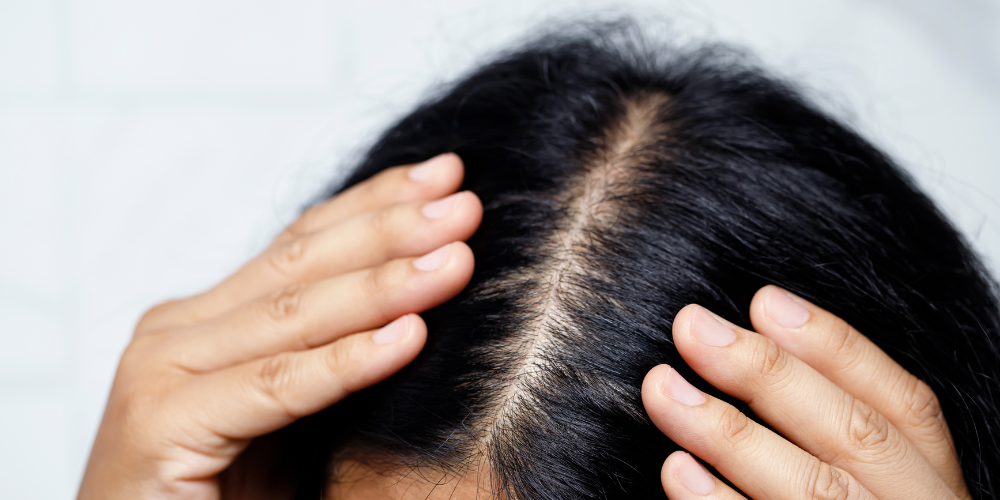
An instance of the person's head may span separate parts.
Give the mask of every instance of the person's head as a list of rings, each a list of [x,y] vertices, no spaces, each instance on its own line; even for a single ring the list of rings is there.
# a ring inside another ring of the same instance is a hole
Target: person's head
[[[658,475],[663,459],[677,448],[646,417],[640,397],[640,383],[652,366],[668,362],[703,390],[731,401],[686,369],[671,341],[671,320],[683,306],[695,302],[748,329],[748,305],[753,294],[767,283],[782,286],[846,319],[936,391],[951,428],[970,489],[977,498],[1000,493],[989,474],[1000,469],[1000,448],[996,399],[1000,323],[991,281],[953,228],[887,157],[853,132],[807,103],[796,90],[752,67],[738,51],[716,48],[683,51],[644,42],[633,28],[618,25],[548,36],[478,69],[389,128],[343,185],[348,187],[390,166],[416,162],[450,151],[458,154],[467,166],[464,186],[482,198],[485,210],[482,226],[469,242],[477,260],[470,286],[453,300],[424,314],[429,330],[427,346],[417,360],[394,377],[284,431],[298,454],[302,498],[316,498],[325,489],[335,498],[357,495],[373,477],[402,482],[414,498],[425,498],[436,481],[442,498],[581,499],[664,498]]]

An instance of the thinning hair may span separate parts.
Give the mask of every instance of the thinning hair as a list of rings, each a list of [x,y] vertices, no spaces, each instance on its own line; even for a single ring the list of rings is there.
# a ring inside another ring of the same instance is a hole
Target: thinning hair
[[[459,474],[466,470],[486,470],[495,497],[526,500],[665,498],[658,476],[664,458],[679,447],[657,430],[643,410],[639,387],[649,368],[668,362],[701,389],[732,403],[755,419],[748,408],[705,383],[684,364],[671,340],[672,317],[685,305],[695,302],[747,329],[752,294],[766,284],[777,284],[844,318],[936,391],[974,498],[991,498],[1000,493],[990,473],[1000,469],[997,393],[999,322],[993,283],[957,232],[891,160],[851,130],[808,103],[796,89],[756,68],[741,51],[717,47],[682,49],[648,41],[628,22],[567,30],[534,41],[479,68],[422,105],[383,134],[336,193],[394,165],[417,162],[445,152],[455,151],[467,165],[464,186],[484,200],[484,223],[469,242],[478,262],[470,286],[454,299],[424,314],[430,333],[421,355],[399,374],[281,432],[294,444],[301,498],[318,498],[327,481],[337,481],[336,463],[347,458],[381,467],[424,468]]]

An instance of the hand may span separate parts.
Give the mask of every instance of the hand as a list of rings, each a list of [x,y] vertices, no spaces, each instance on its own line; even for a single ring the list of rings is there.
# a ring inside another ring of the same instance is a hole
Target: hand
[[[666,364],[649,372],[641,388],[644,405],[654,423],[671,439],[712,466],[754,500],[845,499],[970,499],[950,435],[933,390],[901,367],[863,335],[833,315],[772,285],[761,289],[752,300],[750,317],[757,334],[732,325],[699,306],[689,305],[679,312],[672,327],[675,344],[688,365],[712,385],[743,401],[781,436],[758,424],[728,404],[697,390]],[[667,458],[660,477],[670,499],[742,499],[734,490],[710,474],[687,453],[676,452]]]
[[[307,211],[264,252],[214,288],[199,295],[153,307],[139,322],[133,339],[123,355],[80,490],[79,499],[120,499],[154,498],[219,499],[219,476],[253,439],[331,405],[348,394],[381,381],[414,359],[426,340],[426,326],[417,314],[448,300],[464,288],[472,275],[473,255],[462,241],[473,235],[482,218],[482,203],[468,191],[439,199],[455,191],[462,183],[463,165],[455,154],[445,154],[418,165],[392,168]]]

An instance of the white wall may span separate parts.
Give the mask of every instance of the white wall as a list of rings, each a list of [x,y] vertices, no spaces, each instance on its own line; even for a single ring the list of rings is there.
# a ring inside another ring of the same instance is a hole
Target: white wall
[[[999,205],[993,195],[1000,187],[1000,9],[990,0],[660,1],[654,2],[441,0],[424,2],[299,0],[278,2],[218,0],[0,0],[0,498],[51,499],[73,497],[118,357],[139,314],[154,302],[207,287],[257,251],[374,132],[404,111],[437,82],[457,74],[548,16],[615,8],[673,22],[684,36],[716,38],[748,44],[778,70],[810,85],[825,104],[897,156],[956,219],[975,245],[993,261],[1000,261]]]

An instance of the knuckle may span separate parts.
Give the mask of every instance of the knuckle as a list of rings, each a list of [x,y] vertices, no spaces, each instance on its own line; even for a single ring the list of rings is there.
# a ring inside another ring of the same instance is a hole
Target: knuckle
[[[364,379],[364,371],[357,368],[366,365],[363,352],[357,342],[345,339],[333,345],[333,349],[329,349],[325,358],[327,374],[332,383],[337,385],[339,390],[345,395],[363,388],[365,384],[359,382]]]
[[[328,370],[330,373],[335,374],[340,373],[344,367],[350,364],[352,357],[351,349],[347,348],[343,343],[339,343],[335,347],[328,350],[325,359]]]
[[[752,447],[755,441],[754,423],[745,415],[733,407],[728,407],[723,413],[719,421],[719,436],[720,434],[732,451],[745,451]]]
[[[294,320],[300,313],[308,285],[299,283],[286,287],[264,300],[261,309],[262,316],[268,321],[275,323],[286,323]]]
[[[311,206],[305,209],[293,223],[288,226],[284,232],[284,236],[291,238],[296,238],[307,233],[309,227],[313,224],[313,220],[317,218],[318,212],[322,204]]]
[[[764,337],[760,336],[753,348],[752,359],[758,373],[765,379],[773,381],[784,377],[788,372],[790,360],[788,354],[773,341]]]
[[[903,427],[914,429],[935,429],[942,426],[944,418],[940,402],[933,390],[923,381],[911,376],[912,382],[907,390],[906,397],[907,410],[902,423]]]
[[[856,347],[861,335],[852,326],[842,319],[838,317],[833,317],[827,329],[828,331],[826,350],[834,356],[855,351]]]
[[[286,355],[276,355],[264,360],[253,375],[252,382],[257,392],[277,406],[292,419],[296,419],[300,417],[287,403],[284,395],[288,393],[291,385],[293,376],[291,359]]]
[[[138,334],[152,325],[156,323],[165,316],[169,315],[180,301],[178,300],[170,300],[155,305],[149,309],[141,316],[136,328],[136,334]]]
[[[370,229],[379,239],[388,240],[396,238],[400,231],[400,219],[398,210],[392,208],[388,208],[373,213],[370,218],[369,223]]]
[[[346,338],[345,341],[338,342],[328,350],[324,358],[328,373],[336,379],[342,379],[348,376],[352,371],[350,368],[359,364],[359,354],[354,342],[348,341]]]
[[[147,336],[135,339],[127,345],[121,357],[118,370],[119,376],[133,376],[137,373],[140,373],[149,368],[151,353],[156,352],[155,346],[151,346],[154,342]]]
[[[899,444],[898,439],[894,434],[889,423],[882,415],[866,404],[857,400],[852,400],[850,407],[850,413],[847,419],[847,438],[853,450],[853,455],[861,457],[864,461],[872,463],[881,462],[896,452]]]
[[[392,300],[392,291],[400,286],[404,280],[404,271],[400,262],[390,262],[379,266],[369,269],[362,280],[360,287],[368,309],[381,323],[387,323],[394,319],[392,308],[390,304]]]
[[[817,459],[810,465],[810,473],[805,476],[808,481],[805,488],[806,498],[813,500],[847,500],[851,497],[850,476],[839,469]]]
[[[300,270],[303,264],[307,259],[311,245],[309,237],[298,237],[268,252],[266,259],[270,267],[282,275],[287,276],[295,276]]]
[[[399,284],[400,279],[398,266],[391,262],[369,269],[366,273],[362,282],[362,289],[367,296],[382,296]]]

